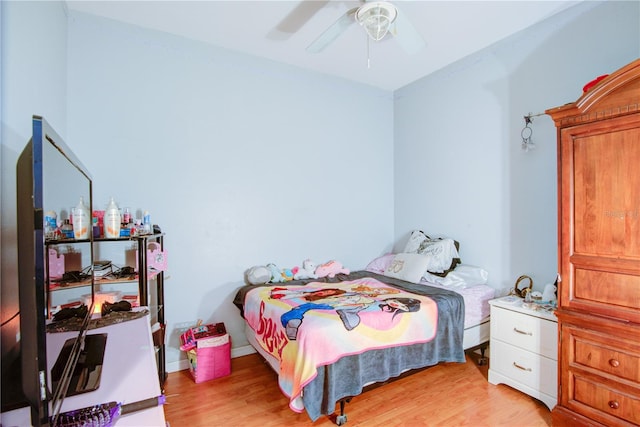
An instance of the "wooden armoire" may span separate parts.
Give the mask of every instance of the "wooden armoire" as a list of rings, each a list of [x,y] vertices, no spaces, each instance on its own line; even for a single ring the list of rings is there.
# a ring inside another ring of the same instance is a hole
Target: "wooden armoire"
[[[640,59],[612,73],[587,91],[575,102],[545,111],[554,119],[557,128],[558,144],[559,271],[558,296],[558,403],[552,413],[553,425],[623,426],[640,425]]]

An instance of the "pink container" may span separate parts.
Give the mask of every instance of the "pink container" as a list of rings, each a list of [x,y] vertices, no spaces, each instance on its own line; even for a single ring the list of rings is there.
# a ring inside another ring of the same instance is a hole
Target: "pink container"
[[[226,333],[224,336],[220,336],[213,339],[206,340],[197,340],[197,346],[187,351],[190,372],[195,382],[198,383],[230,375],[231,371],[231,337]],[[226,339],[226,343],[219,343],[225,341]]]

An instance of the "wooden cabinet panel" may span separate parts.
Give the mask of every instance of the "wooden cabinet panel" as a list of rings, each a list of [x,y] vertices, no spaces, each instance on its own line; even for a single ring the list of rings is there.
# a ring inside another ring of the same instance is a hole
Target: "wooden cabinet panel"
[[[636,127],[603,134],[594,134],[590,132],[583,136],[569,130],[563,136],[570,139],[562,142],[573,145],[573,164],[572,168],[574,185],[574,253],[591,255],[640,259],[640,191],[629,191],[633,188],[640,189],[640,169],[637,162],[640,157],[640,128]],[[624,121],[625,126],[639,126],[635,122]]]
[[[636,382],[640,381],[639,371],[640,373],[640,359],[637,355],[631,354],[612,348],[608,347],[606,343],[594,343],[578,340],[575,344],[575,363],[604,372],[610,373],[623,379],[628,379]]]
[[[560,319],[561,328],[560,369],[560,398],[558,404],[562,407],[553,415],[556,420],[568,410],[587,417],[599,425],[618,426],[634,425],[640,413],[640,389],[637,384],[640,373],[640,342],[635,337],[640,335],[640,324],[629,330],[615,320],[607,320],[600,324],[595,324],[597,329],[588,330],[584,320],[590,315],[573,316],[569,315]],[[556,425],[587,425],[583,422],[570,423],[565,419]]]
[[[601,412],[602,414],[593,414],[600,422],[609,423],[613,421],[602,415],[606,414],[620,419],[615,421],[632,423],[634,425],[640,425],[640,413],[637,408],[640,408],[640,397],[636,395],[624,393],[611,388],[609,384],[595,382],[585,377],[576,376],[574,379],[574,387],[575,391],[574,398],[575,402],[579,402],[594,410]]]
[[[576,369],[581,369],[596,375],[606,377],[608,381],[629,380],[632,386],[640,381],[640,343],[636,340],[630,339],[625,333],[640,334],[640,328],[629,330],[622,329],[618,331],[604,330],[600,331],[584,329],[584,327],[574,326],[565,322],[562,326],[563,344],[562,353],[567,355],[563,359],[565,370]]]
[[[623,308],[636,312],[634,316],[640,316],[640,276],[634,275],[582,269],[575,269],[575,277],[573,290],[573,298],[581,300],[588,300],[593,302],[593,306],[590,310],[595,313],[600,312],[607,314],[614,305],[617,308],[616,313],[611,314],[615,317],[619,315],[623,318],[627,319],[633,314],[620,310]]]

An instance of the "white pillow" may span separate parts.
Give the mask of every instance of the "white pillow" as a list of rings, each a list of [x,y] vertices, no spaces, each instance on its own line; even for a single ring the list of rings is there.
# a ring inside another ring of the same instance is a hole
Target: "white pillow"
[[[430,263],[427,267],[427,270],[432,273],[442,273],[445,275],[451,271],[456,265],[460,263],[458,251],[454,240],[450,238],[437,238],[433,239],[428,236],[418,229],[412,232],[403,252],[408,253],[415,253],[425,255],[430,257]]]
[[[414,230],[411,234],[404,248],[403,252],[408,253],[418,253],[419,250],[422,243],[431,240],[426,234],[419,230]]]
[[[384,272],[384,275],[414,283],[418,283],[426,271],[429,261],[429,257],[418,254],[406,253],[400,253],[395,255],[391,263]]]

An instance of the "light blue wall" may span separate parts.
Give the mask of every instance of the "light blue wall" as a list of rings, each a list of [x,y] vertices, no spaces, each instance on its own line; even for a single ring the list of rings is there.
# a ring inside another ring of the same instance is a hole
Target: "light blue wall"
[[[388,248],[393,238],[393,99],[391,93],[184,39],[81,13],[71,13],[69,28],[69,139],[78,145],[75,151],[94,176],[94,207],[104,206],[112,194],[120,206],[149,211],[153,221],[165,230],[170,272],[165,288],[166,308],[170,338],[169,361],[177,361],[179,328],[201,319],[205,322],[224,321],[232,334],[236,349],[246,343],[238,310],[230,302],[243,281],[243,273],[248,267],[274,262],[281,268],[298,266],[308,257],[319,263],[336,258],[352,269],[360,269]]]
[[[397,242],[403,242],[413,228],[420,228],[428,234],[445,234],[460,241],[462,262],[484,267],[489,271],[491,284],[498,288],[510,288],[521,274],[531,275],[537,289],[554,280],[557,270],[556,131],[550,116],[533,117],[532,127],[536,151],[525,152],[520,149],[523,116],[575,101],[581,94],[583,85],[600,75],[612,72],[640,56],[640,2],[585,2],[395,92],[394,112],[395,234]]]
[[[177,327],[197,320],[227,322],[237,348],[245,343],[232,297],[247,266],[272,262],[290,268],[309,256],[320,262],[336,257],[354,270],[403,239],[412,228],[453,236],[461,242],[463,261],[488,268],[494,286],[511,286],[517,275],[528,273],[541,285],[556,272],[555,130],[548,116],[534,118],[533,128],[538,150],[526,154],[518,149],[524,116],[577,99],[584,83],[597,76],[612,71],[640,56],[638,2],[587,2],[392,94],[171,36],[81,14],[72,14],[67,20],[62,2],[1,2],[2,7],[2,288],[4,320],[5,289],[15,283],[15,162],[30,134],[30,115],[43,114],[93,173],[96,208],[113,194],[122,206],[150,210],[153,220],[166,230],[170,269],[166,289],[170,364],[178,362]]]
[[[0,185],[1,221],[1,261],[0,274],[2,307],[0,311],[2,324],[19,310],[17,290],[16,192],[16,161],[31,136],[31,118],[34,114],[46,116],[51,123],[63,136],[66,129],[67,69],[67,17],[64,3],[51,1],[39,2],[1,1],[0,5],[1,11],[1,54],[0,89],[1,116],[0,159],[2,163]],[[3,338],[15,337],[19,329],[19,316],[3,326]],[[14,339],[2,342],[3,353],[16,343]]]

